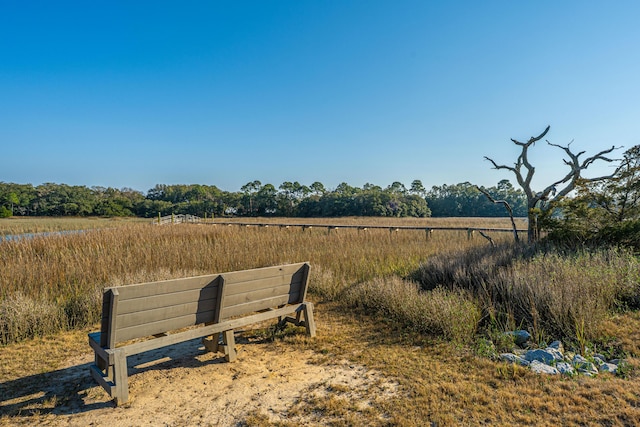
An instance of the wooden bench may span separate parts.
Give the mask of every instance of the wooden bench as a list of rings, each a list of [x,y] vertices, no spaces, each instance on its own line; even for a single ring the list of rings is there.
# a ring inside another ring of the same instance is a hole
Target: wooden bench
[[[95,363],[90,366],[92,376],[115,400],[116,406],[128,401],[127,357],[133,355],[201,337],[206,348],[211,351],[219,351],[219,338],[222,334],[222,347],[227,361],[233,361],[236,357],[234,329],[271,319],[278,318],[280,322],[291,322],[305,327],[309,336],[315,336],[315,327],[312,303],[305,301],[310,267],[308,263],[299,263],[264,268],[106,288],[104,289],[101,328],[100,332],[89,333],[89,343],[95,353]]]

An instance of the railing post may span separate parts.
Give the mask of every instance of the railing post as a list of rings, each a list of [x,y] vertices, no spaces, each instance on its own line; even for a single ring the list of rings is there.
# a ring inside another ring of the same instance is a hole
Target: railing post
[[[468,240],[471,240],[473,238],[474,232],[475,230],[471,228],[468,228],[467,230]]]
[[[426,239],[427,241],[431,239],[432,235],[432,231],[434,231],[430,228],[426,228],[425,231],[426,235]]]

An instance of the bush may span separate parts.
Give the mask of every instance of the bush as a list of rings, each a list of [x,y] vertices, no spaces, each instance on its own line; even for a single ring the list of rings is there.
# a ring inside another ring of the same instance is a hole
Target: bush
[[[4,206],[0,206],[0,218],[8,218],[12,216],[12,214],[11,210]]]
[[[613,249],[564,253],[550,249],[542,250],[531,247],[514,245],[501,247],[494,250],[478,248],[456,254],[436,255],[423,264],[414,275],[426,290],[440,285],[452,291],[463,290],[471,292],[478,300],[487,320],[496,319],[511,319],[510,324],[530,329],[538,338],[548,337],[565,338],[572,340],[595,339],[603,322],[614,310],[638,307],[640,296],[640,261],[629,251]]]
[[[0,344],[6,344],[24,339],[56,332],[61,329],[60,317],[60,309],[53,303],[41,299],[36,300],[19,293],[15,293],[0,301]]]
[[[467,292],[461,290],[453,291],[437,288],[430,291],[422,291],[417,284],[397,277],[377,278],[350,288],[346,293],[346,300],[349,305],[391,318],[403,325],[412,328],[417,331],[440,337],[459,343],[468,343],[474,338],[481,315],[481,311]]]

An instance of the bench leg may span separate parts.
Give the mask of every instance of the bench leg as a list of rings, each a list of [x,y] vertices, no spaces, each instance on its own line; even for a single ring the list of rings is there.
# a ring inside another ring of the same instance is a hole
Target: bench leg
[[[316,329],[315,322],[313,314],[313,303],[306,302],[303,308],[305,319],[305,325],[307,332],[310,337],[316,337]]]
[[[225,353],[225,359],[229,362],[234,361],[237,357],[237,353],[235,349],[235,345],[234,330],[223,331],[223,341]]]
[[[216,353],[220,351],[219,346],[219,338],[220,334],[219,333],[215,334],[210,337],[205,337],[201,340],[205,348],[209,351]]]
[[[115,389],[113,393],[115,400],[116,406],[126,403],[128,400],[128,378],[126,354],[122,351],[116,351],[115,356],[114,371]]]

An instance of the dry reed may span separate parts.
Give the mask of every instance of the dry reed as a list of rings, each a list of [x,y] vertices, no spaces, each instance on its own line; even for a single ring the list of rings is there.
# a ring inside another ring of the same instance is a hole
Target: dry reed
[[[530,329],[539,341],[565,338],[579,342],[598,338],[602,329],[602,323],[616,310],[628,308],[637,309],[640,295],[640,260],[630,252],[614,249],[606,249],[568,254],[559,253],[551,248],[545,248],[507,244],[491,249],[481,247],[454,253],[438,254],[428,259],[412,277],[421,283],[425,289],[443,286],[450,290],[461,289],[473,292],[480,302],[487,320],[504,329],[523,327]]]
[[[311,287],[322,298],[333,299],[348,285],[393,274],[405,276],[418,267],[420,261],[449,247],[466,248],[487,244],[483,239],[468,240],[466,232],[434,232],[428,240],[424,231],[372,229],[365,232],[351,229],[328,230],[324,227],[311,229],[270,227],[249,227],[187,224],[170,226],[130,225],[125,222],[116,228],[106,228],[78,234],[42,237],[0,243],[0,306],[7,314],[16,297],[45,302],[58,307],[59,319],[54,323],[60,327],[75,328],[96,322],[99,314],[99,298],[101,287],[260,267],[290,262],[310,261],[317,273],[326,277],[319,281],[312,280]],[[5,343],[48,332],[43,328],[27,329],[19,325],[29,317],[8,315],[3,318],[2,342]],[[495,238],[509,239],[506,233]]]

